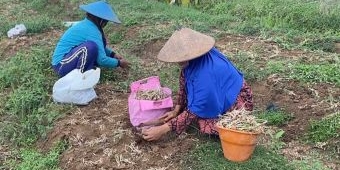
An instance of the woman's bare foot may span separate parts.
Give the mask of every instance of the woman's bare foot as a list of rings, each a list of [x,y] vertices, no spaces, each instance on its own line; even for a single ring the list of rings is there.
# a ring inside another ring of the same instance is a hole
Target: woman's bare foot
[[[145,140],[150,141],[154,141],[159,139],[165,134],[170,131],[170,127],[166,124],[163,124],[163,125],[152,127],[146,129],[142,129],[142,135]]]

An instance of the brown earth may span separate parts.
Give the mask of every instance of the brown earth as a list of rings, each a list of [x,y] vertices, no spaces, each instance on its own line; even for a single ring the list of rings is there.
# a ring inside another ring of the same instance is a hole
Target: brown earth
[[[185,154],[201,141],[192,133],[185,133],[178,137],[171,133],[158,142],[147,142],[138,137],[130,124],[127,109],[127,100],[128,94],[118,92],[109,85],[100,83],[96,88],[98,98],[87,106],[79,106],[73,111],[57,121],[47,137],[37,143],[38,147],[45,151],[49,150],[55,143],[61,139],[68,141],[69,147],[60,157],[60,167],[64,169],[156,169],[179,169],[183,161],[181,155]],[[336,99],[340,98],[340,89],[328,84],[306,85],[275,75],[271,75],[265,81],[257,82],[249,82],[253,88],[255,110],[265,110],[269,104],[273,104],[291,114],[295,117],[281,128],[285,131],[284,141],[288,143],[294,142],[305,133],[310,120],[318,120],[324,116],[330,114],[339,109],[339,103],[332,103],[325,101],[330,96]],[[264,64],[271,59],[285,57],[294,60],[302,59],[311,60],[321,57],[318,54],[295,50],[290,51],[282,49],[273,42],[261,40],[257,38],[232,35],[225,35],[217,41],[216,46],[226,54],[232,56],[240,52],[245,52],[256,54],[257,59]],[[20,48],[25,48],[47,37],[60,37],[60,32],[49,32],[47,36],[43,35],[31,38],[21,38],[13,40],[1,41],[1,56],[11,56]],[[155,57],[166,40],[154,40],[129,51],[142,59],[141,64],[147,66],[155,66]],[[138,28],[133,28],[126,33],[138,34]],[[289,156],[288,151],[285,155]]]
[[[45,140],[40,144],[42,149],[47,150],[57,141],[61,139],[66,139],[69,144],[69,149],[62,154],[60,166],[64,169],[97,169],[101,168],[108,169],[141,169],[156,168],[154,169],[165,168],[176,169],[180,156],[190,149],[197,141],[194,136],[187,134],[177,137],[171,134],[162,139],[161,141],[149,143],[141,139],[131,125],[127,113],[127,94],[116,93],[111,91],[111,87],[106,85],[101,85],[97,87],[97,92],[100,97],[89,105],[84,107],[77,108],[75,112],[66,116],[55,124],[54,128]]]

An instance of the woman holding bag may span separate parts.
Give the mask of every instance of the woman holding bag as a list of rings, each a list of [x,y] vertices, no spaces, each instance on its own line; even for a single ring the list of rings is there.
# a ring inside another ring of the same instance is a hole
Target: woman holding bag
[[[144,139],[150,141],[158,140],[169,131],[173,131],[177,134],[184,132],[191,123],[197,122],[201,132],[206,134],[219,135],[214,125],[218,120],[218,115],[227,114],[231,110],[244,108],[249,111],[253,109],[252,91],[244,79],[242,74],[219,50],[214,47],[216,41],[211,37],[187,28],[182,28],[174,33],[166,43],[158,55],[158,59],[165,62],[179,63],[181,67],[179,96],[177,104],[174,109],[160,118],[165,124],[141,130]]]

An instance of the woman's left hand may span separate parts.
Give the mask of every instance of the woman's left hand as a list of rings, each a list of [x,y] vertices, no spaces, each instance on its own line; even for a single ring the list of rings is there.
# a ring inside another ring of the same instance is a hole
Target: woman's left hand
[[[162,124],[164,125],[158,126],[147,128],[143,128],[142,131],[142,135],[145,140],[149,141],[153,141],[158,140],[165,134],[169,131],[170,131],[170,127],[166,124]]]

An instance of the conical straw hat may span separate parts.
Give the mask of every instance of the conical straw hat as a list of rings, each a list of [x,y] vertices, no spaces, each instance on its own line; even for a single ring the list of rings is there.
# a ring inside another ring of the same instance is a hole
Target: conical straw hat
[[[166,62],[181,62],[190,60],[199,57],[204,54],[206,53],[214,46],[215,42],[214,38],[198,32],[188,28],[182,28],[182,29],[175,31],[160,51],[157,57],[160,60]]]

